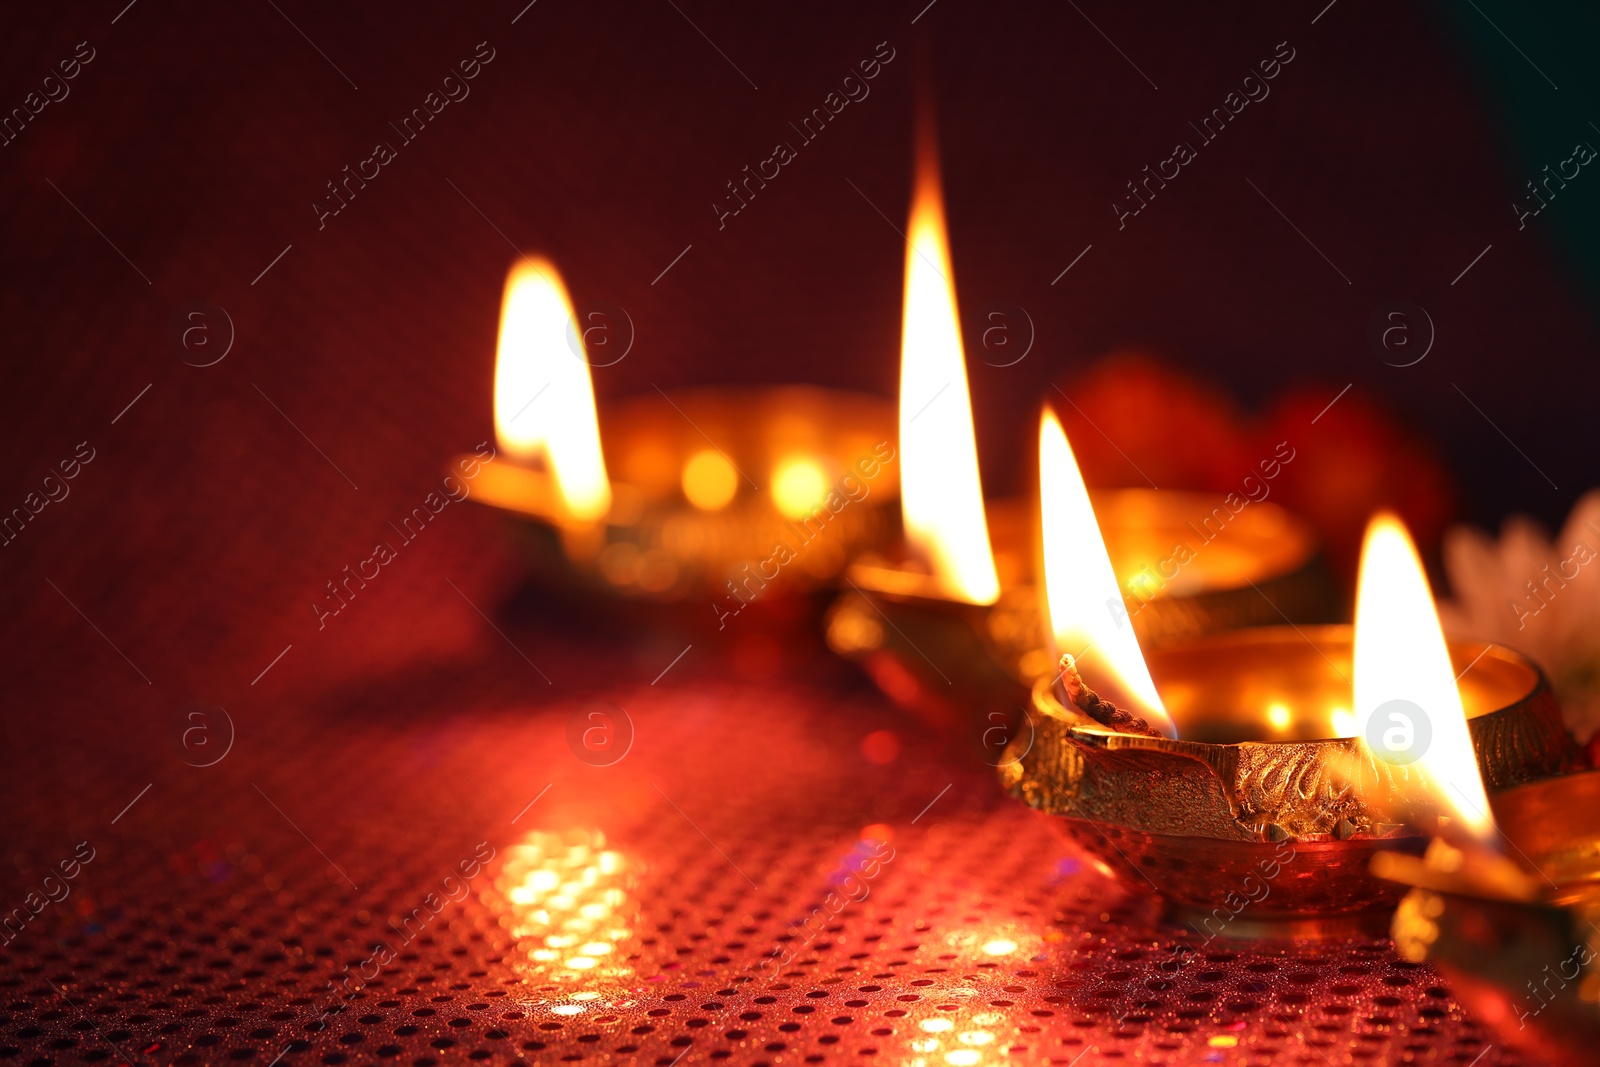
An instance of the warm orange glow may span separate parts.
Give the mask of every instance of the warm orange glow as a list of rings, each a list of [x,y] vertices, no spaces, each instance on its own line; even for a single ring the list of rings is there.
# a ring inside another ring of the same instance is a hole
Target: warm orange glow
[[[772,479],[772,495],[776,507],[786,518],[797,519],[809,513],[826,495],[828,486],[825,474],[815,461],[803,456],[785,458],[777,466]]]
[[[594,395],[587,360],[578,356],[582,344],[573,329],[574,315],[569,297],[554,266],[547,261],[523,259],[509,273],[504,292],[495,372],[494,415],[496,437],[504,453],[521,461],[543,460],[552,472],[563,506],[572,517],[589,522],[603,517],[610,507],[611,493],[602,452]]]
[[[738,488],[738,473],[730,461],[715,449],[705,449],[693,455],[684,466],[681,482],[686,498],[696,507],[708,511],[719,510],[731,502]]]
[[[1284,704],[1276,701],[1267,708],[1267,718],[1270,725],[1276,730],[1281,732],[1287,729],[1293,719],[1290,709]]]
[[[1071,653],[1077,658],[1087,685],[1174,737],[1177,730],[1164,709],[1135,636],[1081,474],[1062,427],[1052,411],[1045,410],[1040,428],[1040,492],[1046,610],[1057,653]]]
[[[1450,657],[1423,567],[1409,533],[1395,516],[1380,513],[1369,523],[1363,547],[1357,593],[1354,646],[1354,691],[1357,734],[1378,758],[1419,771],[1429,793],[1427,800],[1472,834],[1485,839],[1494,835],[1494,826]]]
[[[899,401],[902,512],[908,544],[929,562],[934,578],[947,597],[987,605],[999,597],[999,585],[990,546],[978,466],[974,428],[937,167],[929,153],[920,167],[908,225]]]
[[[1333,737],[1355,737],[1359,729],[1359,723],[1353,712],[1343,707],[1334,707],[1330,714],[1330,719],[1333,730]]]

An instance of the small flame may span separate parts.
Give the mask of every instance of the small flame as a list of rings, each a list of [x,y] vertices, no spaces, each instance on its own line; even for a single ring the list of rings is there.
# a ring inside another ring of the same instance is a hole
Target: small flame
[[[1430,795],[1427,799],[1480,840],[1493,839],[1495,829],[1448,650],[1420,558],[1404,525],[1391,514],[1379,514],[1369,523],[1362,552],[1356,604],[1354,648],[1354,693],[1357,734],[1378,758],[1419,769]]]
[[[589,365],[574,327],[575,314],[556,267],[543,259],[525,259],[510,270],[504,293],[495,372],[494,411],[496,437],[506,454],[521,461],[543,460],[551,470],[564,507],[572,517],[585,521],[600,519],[610,508],[611,492],[604,461]]]
[[[902,454],[901,489],[903,519],[908,543],[930,562],[934,578],[949,597],[972,603],[991,604],[999,597],[999,584],[991,550],[979,473],[975,435],[936,160],[930,150],[925,151],[914,192],[908,227],[899,402],[899,431]]]
[[[1177,728],[1165,711],[1137,641],[1083,479],[1063,429],[1053,412],[1045,409],[1040,427],[1040,488],[1045,600],[1056,651],[1077,656],[1086,683],[1172,737]]]

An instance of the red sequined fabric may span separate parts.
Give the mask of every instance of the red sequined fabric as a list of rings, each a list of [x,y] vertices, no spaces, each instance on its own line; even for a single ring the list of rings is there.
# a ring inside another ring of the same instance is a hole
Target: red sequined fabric
[[[14,768],[18,800],[4,903],[15,907],[83,839],[95,856],[4,948],[0,1059],[22,1063],[407,1063],[495,1062],[981,1064],[1522,1063],[1468,1017],[1430,969],[1398,960],[1382,940],[1282,944],[1210,941],[1162,924],[1147,894],[1104,878],[1043,817],[1003,798],[988,770],[942,750],[835,671],[779,683],[727,680],[684,660],[660,684],[619,687],[600,699],[554,699],[535,673],[508,654],[503,660],[374,692],[310,700],[212,767],[158,766],[148,791],[118,815],[142,784],[110,764],[97,787],[63,805],[34,767]],[[903,749],[886,765],[862,756],[863,736],[892,729]],[[631,748],[606,767],[575,727],[599,747],[621,740],[631,722]]]

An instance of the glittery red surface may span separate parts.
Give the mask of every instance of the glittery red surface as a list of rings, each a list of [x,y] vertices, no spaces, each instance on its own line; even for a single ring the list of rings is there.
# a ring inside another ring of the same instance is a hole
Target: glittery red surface
[[[645,679],[577,697],[558,695],[504,646],[502,655],[373,691],[286,702],[274,731],[205,768],[192,743],[142,778],[93,758],[93,783],[64,801],[41,770],[14,768],[5,904],[14,905],[83,839],[96,854],[0,955],[0,1057],[13,1062],[262,1063],[592,1061],[627,1063],[1281,1063],[1523,1063],[1471,1021],[1429,968],[1398,961],[1385,941],[1283,944],[1211,941],[1162,925],[1149,897],[1097,874],[1044,817],[1004,799],[988,771],[937,745],[836,668],[744,681],[707,668],[716,649],[695,648],[654,687]],[[567,741],[570,721],[622,730],[619,708],[633,724],[632,747],[611,767],[581,762]],[[890,763],[869,762],[860,742],[878,729],[895,732],[903,748]],[[561,676],[588,665],[570,648],[541,665]],[[549,638],[510,630],[519,647],[552,649]]]

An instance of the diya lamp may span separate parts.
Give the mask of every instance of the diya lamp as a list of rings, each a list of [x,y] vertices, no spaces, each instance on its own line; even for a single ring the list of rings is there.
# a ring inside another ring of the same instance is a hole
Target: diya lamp
[[[800,385],[658,392],[596,404],[588,352],[560,275],[549,261],[529,259],[512,268],[505,287],[494,379],[494,415],[499,458],[478,466],[472,498],[520,518],[538,580],[571,593],[685,604],[680,616],[722,623],[755,600],[775,599],[835,581],[851,554],[884,540],[891,528],[888,505],[899,492],[890,403],[872,396]]]
[[[1380,515],[1369,532],[1355,626],[1255,627],[1145,650],[1118,609],[1123,603],[1088,493],[1058,421],[1046,412],[1039,439],[1046,618],[1062,665],[1034,682],[1029,729],[1013,738],[999,774],[1011,795],[1050,815],[1108,872],[1161,895],[1171,915],[1207,936],[1331,936],[1382,926],[1403,890],[1371,874],[1369,864],[1379,850],[1420,854],[1429,839],[1403,801],[1426,781],[1449,802],[1475,782],[1480,806],[1483,782],[1500,789],[1571,770],[1579,757],[1539,668],[1509,649],[1443,638],[1420,562],[1399,521]],[[1374,715],[1414,708],[1407,753],[1375,752],[1365,738],[1407,739],[1370,728]]]
[[[952,730],[976,709],[1007,717],[1016,702],[1015,683],[987,653],[980,636],[987,612],[1001,596],[1001,578],[991,543],[978,465],[974,426],[937,167],[930,139],[923,138],[907,231],[898,421],[902,539],[884,550],[859,555],[845,573],[846,590],[829,610],[826,639],[835,652],[861,663],[885,692],[945,730]],[[1001,559],[1001,566],[1020,566],[1020,560]]]
[[[1026,705],[1031,681],[1051,668],[1037,592],[1037,507],[1030,499],[984,500],[936,153],[924,127],[907,229],[899,397],[902,538],[858,557],[844,574],[847,585],[827,616],[827,640],[833,651],[862,664],[884,692],[948,730],[963,729],[993,740],[1009,732],[993,728]],[[1274,503],[1257,502],[1235,513],[1201,493],[1127,489],[1096,493],[1096,505],[1117,572],[1128,576],[1128,613],[1135,631],[1152,643],[1286,618],[1305,623],[1331,618],[1332,594],[1310,525]],[[1173,553],[1197,543],[1178,570],[1165,573]]]

